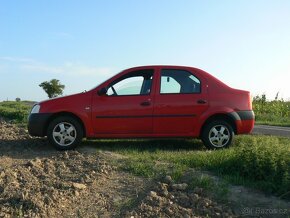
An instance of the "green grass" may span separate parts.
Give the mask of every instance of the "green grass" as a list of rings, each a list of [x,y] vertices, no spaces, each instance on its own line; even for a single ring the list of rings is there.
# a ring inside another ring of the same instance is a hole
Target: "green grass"
[[[211,171],[217,175],[223,177],[229,182],[254,188],[286,198],[290,198],[290,139],[271,136],[237,136],[235,142],[231,148],[227,149],[212,151],[205,150],[202,144],[199,140],[106,140],[96,141],[100,149],[104,149],[113,151],[122,154],[126,157],[120,167],[136,175],[155,178],[166,175],[171,175],[176,181],[190,168]]]
[[[220,200],[227,200],[227,197],[229,193],[228,184],[227,182],[223,181],[222,182],[220,181],[218,182],[214,180],[211,176],[204,174],[199,175],[193,174],[192,178],[191,176],[191,181],[189,184],[189,188],[193,189],[196,187],[202,188],[208,192],[216,198]]]
[[[285,101],[282,99],[278,99],[278,95],[275,100],[269,101],[266,99],[266,95],[261,95],[263,96],[255,96],[253,100],[253,109],[255,113],[256,119],[256,123],[259,124],[271,125],[282,126],[290,126],[290,102]]]
[[[4,102],[0,102],[0,117],[4,118],[5,119],[10,120],[17,123],[26,123],[29,112],[30,111],[32,106],[32,102],[25,101],[21,102],[10,101],[6,101]]]
[[[266,125],[275,126],[286,127],[290,127],[290,122],[286,120],[287,121],[271,121],[263,120],[261,121],[257,120],[256,119],[255,124],[260,125]]]

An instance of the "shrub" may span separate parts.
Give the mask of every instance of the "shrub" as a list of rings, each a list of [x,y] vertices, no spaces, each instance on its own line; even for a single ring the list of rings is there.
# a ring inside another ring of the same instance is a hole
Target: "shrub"
[[[259,122],[273,124],[283,124],[290,125],[290,102],[285,101],[282,99],[278,99],[278,96],[276,96],[275,100],[269,101],[266,99],[266,95],[263,95],[259,96],[255,96],[253,99],[253,109],[255,113],[256,119]]]
[[[256,186],[270,192],[282,195],[290,191],[290,174],[289,176],[290,168],[290,144],[284,144],[276,137],[249,137],[247,136],[238,142],[238,146],[233,151],[231,156],[221,164],[220,169],[223,174],[229,174],[227,173],[235,174],[248,180],[254,182]]]
[[[9,101],[5,102],[1,102],[0,105],[0,117],[10,120],[18,122],[25,122],[27,119],[31,107],[29,104],[22,102],[16,102]]]

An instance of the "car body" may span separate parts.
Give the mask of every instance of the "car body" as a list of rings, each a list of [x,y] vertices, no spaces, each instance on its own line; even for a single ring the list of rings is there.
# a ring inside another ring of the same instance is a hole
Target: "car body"
[[[46,100],[39,103],[34,106],[29,116],[28,130],[31,136],[47,136],[50,142],[58,148],[62,150],[74,148],[79,143],[83,137],[90,138],[151,138],[168,137],[200,138],[208,148],[222,148],[230,145],[234,135],[250,133],[254,125],[254,115],[249,91],[233,89],[205,71],[192,67],[159,65],[157,66],[146,66],[130,68],[121,72],[89,91],[73,95]]]

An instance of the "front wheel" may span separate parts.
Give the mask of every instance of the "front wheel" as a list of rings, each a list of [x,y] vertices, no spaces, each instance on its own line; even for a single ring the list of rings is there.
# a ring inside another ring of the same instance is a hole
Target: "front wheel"
[[[50,123],[48,127],[47,134],[48,139],[50,143],[56,147],[56,149],[61,150],[69,150],[75,148],[81,141],[83,137],[83,133],[82,128],[78,121],[77,122],[74,118],[67,116],[60,116],[62,117],[58,117],[51,122]]]
[[[230,124],[225,121],[221,120],[217,120],[211,122],[205,126],[202,133],[201,138],[206,147],[210,149],[219,149],[227,147],[231,144],[232,141],[234,136],[234,132],[233,129]]]

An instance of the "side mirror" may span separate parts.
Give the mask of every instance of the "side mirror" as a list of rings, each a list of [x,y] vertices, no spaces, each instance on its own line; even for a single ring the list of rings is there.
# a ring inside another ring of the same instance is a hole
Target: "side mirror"
[[[98,95],[103,96],[104,94],[105,96],[107,92],[107,88],[104,87],[102,88],[97,91]]]

